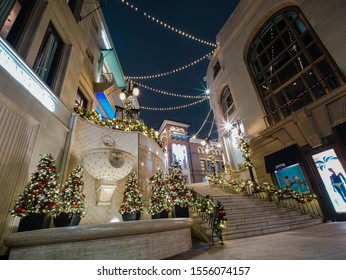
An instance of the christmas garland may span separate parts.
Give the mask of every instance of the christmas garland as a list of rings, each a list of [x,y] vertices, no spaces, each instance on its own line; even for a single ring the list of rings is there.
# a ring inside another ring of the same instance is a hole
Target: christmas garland
[[[165,148],[163,147],[163,143],[160,137],[155,134],[155,130],[147,127],[143,120],[139,119],[132,119],[130,114],[128,114],[121,119],[114,118],[112,119],[103,119],[100,114],[95,111],[96,110],[88,111],[77,104],[75,104],[74,110],[78,115],[84,119],[88,120],[90,122],[101,126],[119,130],[124,131],[138,131],[151,138],[158,144],[163,152],[165,152]],[[125,111],[130,112],[127,104],[125,110]]]
[[[241,133],[238,137],[238,146],[240,149],[241,150],[244,161],[243,163],[245,167],[252,168],[253,166],[252,158],[251,158],[249,142],[246,135],[243,133]]]

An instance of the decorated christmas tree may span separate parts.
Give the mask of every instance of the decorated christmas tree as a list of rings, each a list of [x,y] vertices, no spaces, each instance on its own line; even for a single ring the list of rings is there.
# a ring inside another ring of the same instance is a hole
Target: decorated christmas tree
[[[165,180],[165,176],[163,172],[159,170],[149,179],[149,185],[151,189],[151,194],[150,192],[149,198],[148,213],[152,215],[159,214],[164,211],[168,212],[171,210],[172,206],[170,199],[168,186],[166,185]]]
[[[41,214],[48,214],[55,216],[58,212],[59,188],[57,181],[58,174],[56,172],[55,160],[51,154],[47,154],[42,157],[37,166],[37,171],[32,174],[31,177],[30,182],[25,186],[23,194],[19,195],[19,200],[15,202],[15,206],[11,214],[22,218],[27,216],[32,213]]]
[[[170,192],[171,202],[174,206],[175,205],[182,207],[185,207],[190,206],[192,198],[192,194],[190,190],[186,187],[185,182],[185,180],[182,174],[182,170],[181,166],[179,162],[173,162],[171,165],[170,170],[170,174],[167,180],[167,184]]]
[[[138,211],[143,213],[143,207],[142,196],[140,192],[137,176],[135,172],[131,172],[125,186],[125,189],[123,195],[123,200],[120,206],[119,207],[119,213],[122,214],[127,213],[134,214]]]
[[[83,192],[84,187],[83,176],[83,169],[81,166],[77,166],[71,173],[63,186],[59,195],[60,197],[59,202],[59,206],[58,208],[60,212],[66,213],[70,216],[74,214],[79,214],[82,218],[86,212],[85,200],[85,196]]]

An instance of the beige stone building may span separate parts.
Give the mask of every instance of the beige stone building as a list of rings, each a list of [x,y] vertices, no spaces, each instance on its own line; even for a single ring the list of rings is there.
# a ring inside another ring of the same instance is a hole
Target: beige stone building
[[[116,117],[115,105],[123,106],[119,97],[120,90],[126,87],[126,82],[98,1],[60,0],[12,0],[1,1],[0,8],[0,152],[0,255],[6,254],[6,249],[1,241],[16,230],[20,219],[10,216],[14,203],[35,170],[41,155],[50,153],[55,157],[60,183],[64,180],[69,172],[78,164],[82,164],[88,172],[84,173],[87,202],[87,213],[80,223],[85,224],[105,223],[121,220],[117,207],[121,198],[124,183],[121,179],[132,169],[138,172],[143,191],[147,191],[148,178],[159,168],[164,168],[162,151],[154,140],[136,131],[127,132],[98,126],[82,119],[78,115],[73,113],[75,103],[88,110],[96,110],[106,119]],[[118,158],[118,154],[125,159],[125,165],[129,164],[125,173],[113,171],[112,176],[105,179],[104,168],[96,175],[97,166],[87,167],[105,154],[108,165],[108,157]],[[138,108],[138,102],[134,98],[133,105]],[[150,167],[143,163],[152,162]]]
[[[346,39],[346,15],[346,2],[341,0],[324,1],[320,0],[298,0],[294,1],[268,0],[241,1],[217,35],[218,45],[209,65],[207,75],[207,83],[212,92],[211,104],[220,133],[219,138],[225,145],[227,159],[236,167],[241,161],[241,154],[233,144],[240,127],[249,137],[257,182],[269,181],[281,188],[288,186],[297,192],[317,194],[326,220],[346,220],[346,191],[340,187],[342,175],[345,176],[346,126],[346,88],[345,81],[346,65],[345,55]],[[334,176],[330,168],[335,170]]]

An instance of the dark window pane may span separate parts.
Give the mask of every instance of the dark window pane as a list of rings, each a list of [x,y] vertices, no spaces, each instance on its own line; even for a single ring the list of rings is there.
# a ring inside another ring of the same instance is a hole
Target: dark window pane
[[[333,72],[329,65],[326,61],[327,60],[323,60],[317,64],[318,68],[320,71],[322,75],[322,76],[327,77],[333,73]]]
[[[285,46],[280,38],[279,39],[275,41],[273,45],[272,45],[268,51],[269,53],[270,51],[271,57],[272,60],[276,58],[285,48]]]
[[[295,44],[291,46],[289,50],[292,56],[296,55],[301,49],[300,48],[297,44]]]
[[[261,84],[264,82],[264,78],[262,74],[261,73],[258,77],[257,75],[257,79],[260,85]]]
[[[275,18],[275,21],[274,19],[277,29],[278,27],[279,32],[280,32],[285,29],[287,25],[282,15],[279,15],[279,16]]]
[[[285,91],[287,96],[289,100],[293,100],[297,99],[302,92],[306,91],[306,88],[301,78],[298,78],[292,83],[285,87]]]
[[[281,84],[283,84],[296,75],[298,72],[293,62],[291,62],[282,70],[277,74],[277,76]]]
[[[281,67],[287,63],[290,59],[291,58],[287,52],[284,53],[277,59],[273,62],[273,68],[276,70],[280,69],[280,67]]]
[[[299,35],[303,34],[305,32],[306,28],[302,21],[298,19],[295,23],[294,26]]]
[[[259,37],[258,37],[255,42],[255,47],[258,53],[262,51],[263,50],[263,46],[261,41]]]
[[[264,97],[272,92],[270,88],[270,86],[265,83],[266,84],[261,85],[260,88],[263,98]]]
[[[310,88],[311,88],[317,84],[318,82],[318,80],[312,70],[308,72],[304,74],[303,73],[303,77],[305,82],[308,86]]]
[[[263,53],[260,57],[260,59],[262,63],[263,66],[266,66],[269,62],[269,60],[266,54],[267,53]]]
[[[307,32],[302,36],[302,40],[305,45],[306,46],[312,42],[313,40],[313,39],[310,34],[311,33]]]
[[[279,87],[280,85],[280,84],[276,76],[273,76],[269,81],[270,84],[273,91]]]
[[[260,68],[257,62],[255,60],[255,62],[251,64],[254,74],[256,75],[260,73]]]
[[[287,15],[290,21],[291,21],[295,20],[298,16],[296,12],[290,11],[286,13],[288,14]]]
[[[314,43],[311,47],[308,48],[308,51],[311,56],[313,60],[315,60],[322,56],[323,54],[319,47]]]
[[[326,80],[329,86],[332,90],[338,88],[340,86],[340,82],[339,81],[335,76],[336,75],[331,75],[333,76],[328,77]]]
[[[291,32],[289,28],[287,28],[287,30],[282,34],[283,40],[284,38],[285,43],[287,46],[291,44],[293,41],[293,37]]]
[[[318,83],[314,85],[311,89],[316,99],[320,98],[321,96],[325,95],[326,92],[325,91],[324,86],[323,88],[322,84]]]
[[[271,41],[275,39],[277,35],[277,32],[273,25],[272,21],[264,30],[261,35],[262,43],[265,45],[263,46],[269,45]]]
[[[299,70],[300,71],[304,69],[309,65],[304,55],[302,54],[303,55],[299,55],[295,60],[296,65]]]

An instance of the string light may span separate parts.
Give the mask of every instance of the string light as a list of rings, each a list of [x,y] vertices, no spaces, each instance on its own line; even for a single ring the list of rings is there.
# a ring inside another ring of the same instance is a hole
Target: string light
[[[205,98],[188,104],[172,107],[162,107],[158,108],[152,107],[140,106],[141,109],[148,110],[158,111],[175,110],[183,109],[197,104],[207,100],[209,100],[209,98]]]
[[[138,80],[145,79],[150,79],[163,77],[168,75],[177,73],[195,65],[204,60],[208,58],[212,55],[214,51],[212,51],[200,58],[188,64],[181,67],[179,67],[173,70],[162,73],[150,75],[142,76],[129,76],[126,78]]]
[[[165,95],[167,95],[175,97],[184,98],[201,99],[205,99],[208,97],[204,96],[195,96],[187,95],[172,93],[165,91],[153,88],[142,84],[137,82],[135,82],[137,85],[141,87],[152,91],[158,93]]]
[[[122,0],[122,3],[126,4],[128,6],[132,9],[143,14],[146,17],[156,23],[182,36],[187,38],[198,42],[204,44],[215,47],[217,47],[218,46],[214,43],[209,42],[205,40],[203,40],[186,32],[178,29],[170,25],[163,21],[158,19],[153,16],[152,16],[146,12],[139,10],[138,7],[135,6],[128,1]]]
[[[212,132],[212,129],[214,125],[215,119],[213,118],[212,124],[210,130],[208,134],[208,138],[209,138]]]
[[[210,109],[207,115],[200,128],[194,136],[196,137],[200,132],[203,128],[207,121],[207,120],[209,117],[212,110],[213,109]]]

